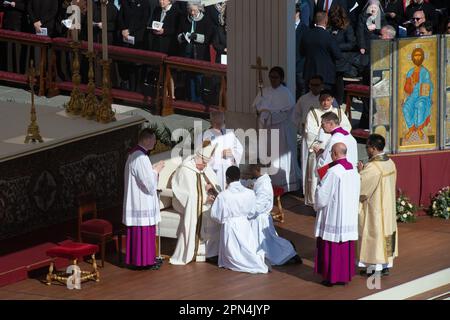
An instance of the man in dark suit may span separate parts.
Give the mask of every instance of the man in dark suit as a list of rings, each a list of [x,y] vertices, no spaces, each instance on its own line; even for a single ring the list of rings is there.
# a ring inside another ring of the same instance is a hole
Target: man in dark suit
[[[32,24],[35,32],[41,31],[41,28],[47,28],[47,35],[51,37],[54,35],[55,27],[55,19],[58,13],[58,1],[52,0],[29,0],[27,10]]]
[[[4,0],[0,0],[0,12],[4,12],[3,25],[3,29],[17,31],[22,31],[23,21],[25,17],[26,7],[25,0],[18,0],[6,2],[6,4]]]
[[[144,38],[149,17],[149,4],[148,0],[126,0],[122,1],[118,15],[118,23],[119,37],[118,42],[122,46],[137,49],[144,49]],[[119,64],[119,73],[122,80],[121,87],[124,89],[134,91],[141,91],[140,84],[140,78],[142,70],[142,64],[126,63],[124,62]],[[129,41],[134,38],[134,43]]]
[[[348,0],[319,0],[316,2],[315,11],[316,13],[322,11],[329,13],[330,12],[332,8],[336,7],[338,5],[342,7],[348,14],[349,12],[348,3]],[[328,5],[328,11],[326,6],[326,5]]]
[[[305,23],[309,25],[309,21],[301,21],[301,7],[297,3],[296,8],[295,20],[296,19],[295,25],[296,31],[296,100],[305,93],[305,84],[303,78],[303,71],[305,59],[300,53],[300,46],[302,37],[306,30],[308,29]]]
[[[13,0],[5,3],[5,0],[0,0],[0,12],[4,12],[3,23],[3,29],[17,31],[23,31],[23,26],[25,21],[26,5],[25,0]],[[20,65],[24,63],[24,52],[22,52],[22,47],[20,44],[6,43],[1,43],[0,48],[1,52],[7,52],[7,59],[1,59],[0,67],[3,71],[8,64],[8,70],[15,70],[16,72],[20,72]]]
[[[324,87],[327,89],[334,90],[336,79],[336,61],[342,58],[342,54],[335,40],[332,36],[326,29],[328,22],[328,18],[325,12],[318,12],[315,16],[315,27],[306,31],[302,38],[300,46],[300,54],[305,57],[304,76],[305,83],[309,83],[310,78],[315,75],[320,75],[324,80]]]

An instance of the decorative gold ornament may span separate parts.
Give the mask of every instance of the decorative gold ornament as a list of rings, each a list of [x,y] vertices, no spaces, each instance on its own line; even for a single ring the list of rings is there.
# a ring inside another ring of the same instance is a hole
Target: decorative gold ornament
[[[66,106],[66,112],[76,115],[81,114],[83,107],[85,98],[79,87],[81,82],[80,69],[79,53],[80,43],[79,41],[74,41],[70,43],[74,54],[72,68],[72,78],[73,88],[71,94],[70,100]]]
[[[88,79],[87,94],[82,110],[81,115],[87,119],[92,120],[96,118],[97,111],[99,103],[95,94],[94,70],[93,64],[94,66],[95,52],[88,52],[87,55],[89,63]]]
[[[50,286],[53,281],[57,281],[67,285],[67,283],[70,278],[73,274],[68,274],[64,272],[59,272],[55,271],[54,261],[52,261],[49,267],[49,271],[46,277],[46,284]],[[91,271],[80,271],[80,282],[84,282],[89,280],[93,280],[96,282],[100,282],[100,273],[99,273],[95,257],[95,253],[91,256],[92,260],[92,264],[93,270]],[[78,262],[75,258],[72,265],[76,267],[78,266]]]
[[[103,75],[102,100],[97,111],[96,118],[97,121],[103,123],[108,123],[114,121],[116,121],[115,114],[112,110],[111,105],[112,101],[110,83],[110,60],[102,60],[103,71]]]
[[[31,94],[31,122],[28,128],[24,143],[34,142],[39,141],[40,143],[44,142],[41,136],[39,131],[39,127],[37,123],[37,119],[35,106],[34,101],[34,83],[36,74],[34,66],[33,60],[31,60],[30,65],[28,72],[28,77]]]

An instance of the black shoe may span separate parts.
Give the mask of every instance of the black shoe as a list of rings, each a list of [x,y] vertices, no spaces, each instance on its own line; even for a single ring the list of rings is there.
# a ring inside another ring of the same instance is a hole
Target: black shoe
[[[381,272],[381,273],[383,276],[387,276],[391,273],[390,272],[389,268],[384,268]]]
[[[214,256],[212,257],[206,258],[206,261],[210,263],[217,264],[218,262],[218,256]]]
[[[285,263],[286,265],[293,264],[301,264],[303,263],[301,258],[297,255],[296,255],[293,257]]]
[[[373,275],[374,275],[375,271],[369,272],[368,273],[366,269],[362,269],[361,271],[360,269],[360,274],[361,276],[365,276],[369,277]]]
[[[329,287],[333,287],[333,284],[327,280],[324,280],[320,283],[324,286]]]

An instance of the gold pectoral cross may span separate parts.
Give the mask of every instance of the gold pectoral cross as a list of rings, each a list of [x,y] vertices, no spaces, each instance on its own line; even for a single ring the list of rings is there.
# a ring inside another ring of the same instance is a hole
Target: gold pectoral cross
[[[258,75],[258,83],[257,85],[260,90],[260,93],[262,97],[263,95],[263,90],[264,84],[262,74],[263,69],[265,71],[269,70],[268,69],[268,67],[262,65],[262,60],[260,56],[258,56],[256,61],[256,65],[251,65],[251,69],[255,69],[257,71]]]

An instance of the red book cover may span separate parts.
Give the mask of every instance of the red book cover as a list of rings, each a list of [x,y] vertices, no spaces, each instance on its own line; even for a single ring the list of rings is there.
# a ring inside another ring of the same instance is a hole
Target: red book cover
[[[330,167],[330,165],[328,164],[318,169],[318,174],[321,181],[325,175]]]

